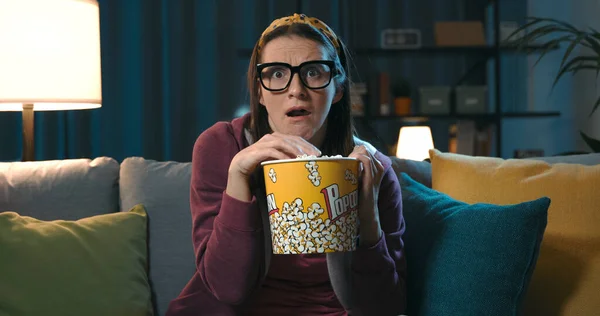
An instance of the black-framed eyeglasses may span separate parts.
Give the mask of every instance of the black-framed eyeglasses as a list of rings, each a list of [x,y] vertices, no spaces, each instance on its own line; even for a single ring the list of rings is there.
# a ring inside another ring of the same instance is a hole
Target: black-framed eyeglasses
[[[257,74],[262,86],[267,90],[272,91],[281,91],[288,88],[295,73],[298,73],[302,83],[306,87],[310,89],[321,89],[326,87],[330,84],[331,80],[337,73],[334,61],[326,60],[315,60],[304,62],[297,66],[292,66],[286,63],[279,62],[265,63],[257,65]]]

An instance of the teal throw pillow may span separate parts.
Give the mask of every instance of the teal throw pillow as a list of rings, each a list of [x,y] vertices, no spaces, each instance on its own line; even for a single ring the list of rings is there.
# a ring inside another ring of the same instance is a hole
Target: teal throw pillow
[[[403,209],[406,225],[404,238],[408,270],[407,281],[407,315],[456,315],[467,316],[471,315],[502,316],[519,315],[520,306],[535,267],[547,221],[547,213],[551,200],[545,197],[515,205],[468,204],[451,198],[447,195],[426,187],[402,173],[400,177],[403,199]]]

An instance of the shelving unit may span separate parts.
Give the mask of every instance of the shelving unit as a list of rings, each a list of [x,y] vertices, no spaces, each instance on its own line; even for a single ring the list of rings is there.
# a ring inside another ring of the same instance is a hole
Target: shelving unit
[[[491,46],[474,46],[452,47],[425,46],[417,49],[393,49],[371,48],[358,48],[351,50],[358,55],[369,55],[375,57],[395,57],[400,54],[407,54],[411,53],[424,54],[438,54],[442,53],[447,54],[475,54],[480,55],[484,54],[493,55],[498,50],[504,53],[512,52],[517,53],[526,52],[530,53],[537,52],[547,49],[547,47],[543,45],[528,46],[523,48],[517,49],[516,47],[503,45],[498,48],[490,45]],[[558,47],[550,47],[552,49]]]
[[[433,119],[443,119],[454,120],[459,119],[485,121],[491,121],[497,116],[493,112],[488,114],[438,114],[424,115],[418,114],[408,115],[370,116],[354,116],[354,119],[359,120],[363,119],[382,120],[412,120],[410,121]],[[560,116],[560,112],[556,112],[504,112],[500,114],[501,117],[508,118],[520,118],[543,117],[553,117]]]
[[[542,45],[537,45],[527,46],[519,49],[515,47],[503,45],[498,48],[490,45],[488,46],[474,46],[450,47],[426,46],[414,49],[407,48],[403,49],[364,48],[351,48],[352,54],[357,55],[375,57],[383,57],[392,58],[400,56],[398,55],[417,54],[462,54],[488,55],[489,56],[494,54],[498,49],[503,53],[532,53],[541,52],[549,47]],[[248,57],[252,54],[252,49],[242,49],[237,52],[240,57]],[[558,49],[557,45],[549,48],[552,49]]]
[[[494,58],[494,100],[495,108],[493,113],[479,114],[437,114],[431,115],[419,114],[399,116],[393,115],[389,116],[369,115],[370,109],[365,108],[365,116],[354,116],[355,120],[365,122],[389,121],[391,120],[411,122],[424,122],[431,119],[442,120],[471,120],[481,124],[495,124],[495,134],[496,156],[502,157],[502,123],[503,119],[520,118],[544,118],[560,116],[560,112],[503,112],[502,108],[501,81],[501,66],[500,55],[505,54],[529,54],[540,53],[546,50],[554,50],[560,48],[557,46],[537,45],[522,47],[517,47],[501,43],[500,37],[500,27],[499,4],[501,0],[490,0],[489,2],[493,7],[494,34],[493,45],[481,46],[465,46],[455,47],[433,46],[423,46],[419,48],[395,49],[371,48],[350,48],[356,56],[367,56],[375,58],[395,58],[412,54],[424,55],[429,54],[442,54],[446,56],[455,55],[476,55],[483,59],[479,62],[474,64],[470,69],[465,72],[467,74],[475,68],[481,66],[490,58]],[[374,131],[373,126],[368,126],[369,130]]]
[[[352,54],[356,57],[381,58],[393,58],[428,55],[437,56],[474,56],[480,59],[465,71],[459,83],[477,67],[483,67],[492,57],[494,75],[492,83],[487,83],[488,87],[493,88],[494,94],[492,101],[495,107],[492,113],[480,114],[461,114],[453,113],[441,115],[431,115],[419,114],[400,116],[392,115],[388,116],[372,115],[367,105],[371,102],[366,102],[364,116],[354,116],[355,120],[366,125],[367,129],[374,131],[374,127],[369,125],[380,121],[423,122],[430,120],[473,120],[479,125],[495,125],[495,149],[496,156],[502,157],[502,123],[503,119],[524,118],[547,118],[560,116],[560,112],[503,112],[502,106],[501,81],[501,57],[505,54],[531,54],[540,53],[549,49],[553,50],[558,48],[557,46],[537,45],[518,48],[502,43],[500,37],[500,20],[499,7],[501,0],[489,0],[488,3],[492,6],[494,31],[493,44],[484,46],[463,46],[459,47],[429,46],[423,46],[419,48],[393,49],[388,49],[373,47],[349,47]],[[250,57],[252,49],[243,49],[238,51],[239,57]],[[296,12],[302,12],[302,0],[296,0]],[[456,85],[450,85],[453,89]],[[452,106],[452,111],[456,108]]]

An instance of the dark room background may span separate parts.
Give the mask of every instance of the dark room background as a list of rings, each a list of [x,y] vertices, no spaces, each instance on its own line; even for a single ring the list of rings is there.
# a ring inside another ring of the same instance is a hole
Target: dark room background
[[[273,19],[296,12],[323,19],[348,45],[351,51],[379,47],[380,31],[387,28],[416,28],[421,30],[423,46],[434,46],[434,22],[449,20],[478,20],[483,21],[488,41],[492,41],[490,1],[486,0],[385,0],[371,1],[349,0],[315,0],[293,1],[259,0],[227,0],[211,1],[189,0],[100,0],[103,83],[103,103],[100,109],[86,111],[36,112],[36,160],[108,156],[120,161],[126,157],[137,156],[159,160],[190,161],[193,144],[199,134],[219,120],[229,120],[247,111],[247,93],[244,82],[249,60],[248,53],[263,30]],[[479,55],[412,54],[384,55],[355,54],[353,81],[365,81],[376,71],[388,71],[392,80],[408,79],[414,89],[424,85],[452,85],[462,78],[464,83],[481,84],[490,79],[490,65],[485,63],[467,77],[462,77],[466,70],[481,60]],[[529,57],[508,55],[502,58],[503,68],[501,92],[504,96],[502,107],[512,112],[531,109],[531,77],[528,71]],[[554,138],[541,144],[549,154],[575,149],[576,143],[572,116],[568,112],[560,118],[549,118],[532,128],[543,133],[543,139]],[[21,160],[21,130],[20,113],[0,113],[0,161]],[[542,7],[546,1],[500,0],[500,18],[522,22],[525,16],[533,10],[549,15],[564,14],[567,3],[551,10]],[[402,122],[390,120],[382,122],[358,123],[362,136],[384,150],[394,142]],[[512,139],[519,138],[529,122],[518,119],[504,128],[503,156],[510,156],[514,146],[537,146],[536,141],[511,143]],[[568,99],[571,93],[568,81],[551,95],[562,104],[548,101],[548,82],[536,90],[544,104],[535,110],[564,110],[562,99]],[[437,148],[447,150],[449,121],[430,121]],[[546,132],[574,130],[557,139]]]

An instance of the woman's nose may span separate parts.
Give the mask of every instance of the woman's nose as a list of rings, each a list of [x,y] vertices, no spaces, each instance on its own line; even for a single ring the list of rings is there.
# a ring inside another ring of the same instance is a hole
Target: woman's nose
[[[297,74],[293,74],[292,79],[290,83],[289,89],[288,89],[290,97],[294,97],[301,98],[306,97],[306,88],[302,82],[300,78],[300,75],[296,73]]]

